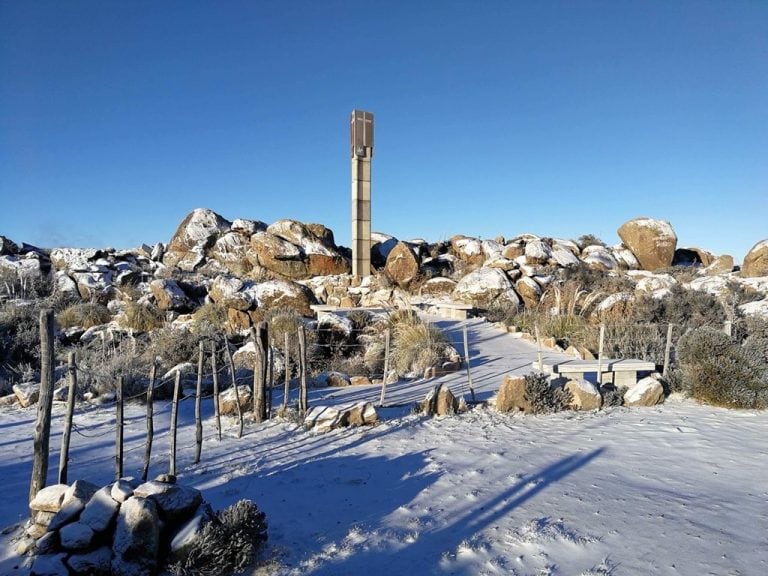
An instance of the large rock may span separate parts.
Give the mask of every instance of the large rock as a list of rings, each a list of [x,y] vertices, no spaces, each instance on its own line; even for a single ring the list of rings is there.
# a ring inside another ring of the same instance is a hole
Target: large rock
[[[112,548],[113,553],[112,566],[112,572],[114,576],[143,576],[154,574],[157,568],[160,543],[160,519],[156,503],[153,499],[138,497],[132,497],[121,505],[116,526]]]
[[[611,250],[607,247],[596,245],[592,245],[584,248],[581,257],[583,262],[592,268],[603,271],[608,271],[618,269],[618,263]]]
[[[529,401],[525,399],[526,383],[524,376],[506,376],[502,382],[496,397],[495,404],[496,410],[500,412],[518,412],[530,413],[533,411],[532,406]]]
[[[714,261],[701,271],[704,274],[712,276],[729,273],[733,271],[735,263],[732,256],[725,254],[717,257]]]
[[[404,242],[398,242],[398,244],[390,251],[386,261],[385,272],[388,277],[399,286],[405,288],[418,276],[419,270],[419,263],[416,255],[408,244]]]
[[[745,257],[741,269],[741,275],[744,277],[755,277],[768,276],[768,238],[755,244],[750,250]]]
[[[453,292],[453,297],[461,301],[474,304],[483,307],[488,307],[495,302],[505,302],[513,306],[520,306],[520,300],[513,288],[510,278],[500,269],[483,267],[463,277],[456,286]]]
[[[237,414],[237,401],[234,388],[230,388],[219,394],[219,408],[222,415],[228,414],[233,415]],[[246,385],[239,385],[237,388],[237,394],[239,398],[240,407],[242,412],[246,412],[250,407],[252,396],[250,387]]]
[[[188,486],[157,481],[149,481],[140,485],[135,489],[133,499],[137,497],[154,500],[163,518],[168,521],[173,522],[189,518],[202,502],[202,495],[200,491]]]
[[[77,518],[98,489],[96,485],[90,483],[82,480],[76,480],[67,490],[62,501],[62,506],[49,523],[49,530],[57,530]]]
[[[29,505],[30,510],[37,512],[58,512],[61,508],[64,497],[69,487],[67,484],[57,484],[45,487],[38,491],[38,492]]]
[[[247,286],[243,291],[261,309],[267,310],[273,308],[289,308],[306,317],[313,316],[311,305],[315,304],[316,300],[310,288],[294,282],[282,280],[273,280]]]
[[[624,406],[653,406],[661,402],[663,398],[663,385],[656,379],[650,376],[640,380],[634,385],[628,388],[624,395]]]
[[[40,384],[32,382],[26,382],[28,383],[16,384],[13,385],[12,389],[20,405],[25,408],[34,404],[38,401],[40,392]]]
[[[677,237],[670,223],[665,221],[642,217],[625,222],[618,230],[618,234],[624,245],[628,247],[636,257],[643,269],[652,271],[671,266],[677,244]]]
[[[575,410],[587,411],[599,409],[602,404],[602,397],[599,391],[595,385],[588,381],[583,379],[572,379],[567,382],[564,387],[566,391],[571,392],[571,400],[570,407]]]
[[[61,546],[66,550],[75,551],[81,551],[87,549],[93,541],[94,537],[94,532],[89,526],[76,522],[62,527],[59,532]]]
[[[177,229],[169,244],[163,257],[163,263],[170,266],[177,266],[183,270],[192,271],[204,261],[205,253],[215,242],[218,237],[229,231],[231,224],[218,214],[208,209],[196,209],[186,216]]]
[[[74,573],[92,576],[111,576],[111,566],[112,552],[110,548],[106,546],[102,546],[94,550],[85,553],[73,554],[66,560],[67,564]]]
[[[486,259],[486,255],[483,250],[483,246],[482,241],[476,238],[459,235],[451,238],[450,243],[452,253],[463,262],[472,265],[481,265]]]
[[[251,246],[250,237],[235,231],[231,231],[218,238],[210,250],[208,256],[220,264],[231,273],[240,276],[246,276],[253,268],[253,264],[248,260],[247,256]]]
[[[66,556],[63,552],[58,554],[46,554],[36,556],[31,568],[30,576],[68,576],[69,572],[64,562]]]
[[[104,532],[109,528],[118,512],[120,504],[111,497],[111,487],[107,486],[98,490],[91,498],[88,502],[80,515],[79,522],[90,527],[95,532]]]
[[[372,232],[371,237],[372,246],[371,247],[371,263],[375,268],[379,269],[384,267],[388,256],[392,249],[397,245],[398,241],[395,237],[385,234],[376,232]]]
[[[459,401],[453,394],[447,385],[444,383],[436,386],[430,391],[420,405],[421,412],[425,415],[432,416],[440,416],[453,415],[457,413],[459,409]]]
[[[421,287],[419,292],[423,296],[438,296],[451,294],[455,288],[457,283],[455,281],[448,278],[440,277],[432,278],[424,283]]]
[[[193,307],[192,302],[183,290],[179,286],[175,280],[168,279],[153,280],[150,284],[150,288],[159,309],[164,311],[171,310],[182,312],[189,312]]]
[[[297,246],[282,238],[267,232],[258,232],[250,238],[250,249],[248,253],[248,258],[254,266],[259,266],[279,275],[292,279],[305,279],[308,275],[308,270],[302,250]]]
[[[323,433],[339,428],[351,426],[374,425],[378,420],[378,416],[372,402],[362,402],[356,404],[344,406],[312,406],[304,418],[304,426],[318,433]]]

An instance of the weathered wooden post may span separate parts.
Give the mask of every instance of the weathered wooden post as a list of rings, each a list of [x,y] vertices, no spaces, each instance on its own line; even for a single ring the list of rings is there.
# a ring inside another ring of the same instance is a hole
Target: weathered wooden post
[[[537,344],[537,355],[538,369],[543,372],[544,371],[543,362],[542,349],[542,345],[539,331],[538,324],[535,324],[534,327],[535,337]]]
[[[468,333],[466,323],[463,327],[463,340],[465,356],[467,376],[468,380],[468,384],[470,391],[471,398],[472,402],[475,402],[475,395],[471,373],[470,364],[470,352],[468,342]]]
[[[146,397],[146,419],[147,437],[145,447],[144,461],[142,475],[142,480],[147,480],[150,463],[154,431],[153,430],[153,394],[156,380],[157,364],[157,360],[154,360],[150,370],[150,374]]]
[[[176,474],[176,446],[177,436],[178,414],[178,406],[180,394],[181,382],[181,371],[177,369],[175,376],[174,390],[172,404],[170,431],[170,455],[169,474],[175,476]]]
[[[597,384],[598,386],[602,385],[602,368],[604,349],[605,325],[603,322],[600,326],[599,337],[598,359],[597,372]]]
[[[195,415],[196,437],[196,447],[195,451],[194,464],[200,463],[201,454],[203,435],[203,430],[201,414],[202,385],[204,357],[204,343],[201,339],[199,343],[198,367],[195,402]]]
[[[384,407],[385,397],[385,393],[389,368],[389,361],[390,345],[391,331],[388,327],[385,333],[385,348],[384,369],[384,373],[382,381],[382,386],[380,400],[380,407]]]
[[[273,408],[274,369],[274,356],[273,347],[268,345],[267,350],[267,383],[266,392],[267,390],[266,399],[266,418],[271,420]]]
[[[284,356],[285,360],[284,383],[284,395],[282,409],[284,414],[287,411],[289,403],[290,387],[290,339],[289,334],[286,330],[284,337]]]
[[[267,418],[266,403],[267,365],[268,335],[265,322],[260,322],[256,328],[251,327],[251,336],[254,342],[256,353],[256,364],[254,368],[253,409],[254,419],[256,423],[261,423]]]
[[[225,334],[224,339],[224,344],[229,366],[232,386],[234,390],[237,418],[238,416],[238,433],[237,437],[241,438],[243,433],[244,423],[238,387],[237,386],[235,370],[232,354],[229,345],[228,339]]]
[[[116,479],[123,478],[123,443],[124,421],[124,402],[123,398],[124,386],[124,376],[120,376],[117,382],[116,389],[116,444],[115,471]]]
[[[58,479],[58,483],[63,484],[67,484],[69,450],[71,433],[77,386],[77,380],[75,356],[75,352],[69,352],[68,357],[67,376],[68,374],[68,393],[66,413],[62,437],[59,466]]]
[[[306,337],[305,327],[302,324],[298,329],[299,351],[300,373],[300,384],[299,407],[299,411],[301,416],[305,415],[308,409],[307,371],[307,360]]]
[[[40,314],[39,323],[41,350],[41,384],[38,404],[33,446],[34,453],[29,495],[30,503],[41,489],[46,486],[49,458],[49,448],[52,404],[53,398],[54,339],[54,314],[52,309],[43,309]]]
[[[215,340],[211,340],[211,363],[213,383],[213,396],[214,412],[218,441],[221,441],[221,423],[219,403],[219,387],[218,372],[216,356],[216,344]]]
[[[671,323],[669,323],[667,329],[665,348],[664,355],[664,361],[662,374],[665,378],[668,373],[670,363],[671,349],[673,330],[674,325]]]

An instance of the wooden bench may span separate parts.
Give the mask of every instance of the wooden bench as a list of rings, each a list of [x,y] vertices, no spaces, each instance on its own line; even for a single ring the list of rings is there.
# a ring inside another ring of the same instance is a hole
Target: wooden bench
[[[600,362],[596,360],[581,360],[575,359],[552,363],[533,361],[533,369],[555,376],[570,379],[584,379],[586,374],[595,374],[596,382],[605,383],[611,383],[617,387],[634,385],[637,381],[638,372],[652,372],[656,370],[656,365],[652,362],[634,359],[627,359],[619,360],[605,359]]]

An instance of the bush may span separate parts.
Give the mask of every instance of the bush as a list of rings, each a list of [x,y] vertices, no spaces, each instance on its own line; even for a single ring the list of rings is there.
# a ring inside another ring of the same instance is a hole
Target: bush
[[[39,365],[40,355],[39,319],[41,308],[41,301],[20,302],[10,302],[0,305],[0,366],[14,367],[20,364],[27,364]]]
[[[154,304],[144,303],[132,302],[127,304],[119,323],[124,327],[139,332],[148,332],[162,327],[165,319],[162,311]]]
[[[113,342],[105,349],[100,339],[96,339],[90,344],[79,349],[77,361],[81,370],[81,379],[78,384],[83,389],[89,389],[100,395],[114,391],[120,378],[124,378],[125,387],[123,392],[126,397],[134,396],[144,391],[149,369],[147,364],[141,360],[141,351],[144,345],[136,339],[125,338]]]
[[[603,407],[617,407],[623,405],[623,397],[627,390],[627,387],[621,387],[617,388],[612,385],[603,385],[600,390],[603,401]]]
[[[401,315],[394,325],[391,352],[391,365],[400,374],[421,374],[427,368],[438,365],[449,359],[451,349],[444,336],[436,327],[426,324],[417,316]]]
[[[201,336],[183,328],[176,328],[168,326],[151,332],[145,353],[148,357],[147,364],[159,356],[161,369],[167,370],[182,362],[196,362],[199,354],[199,344]]]
[[[581,251],[588,246],[595,245],[606,247],[606,243],[598,237],[592,234],[583,234],[575,241]]]
[[[111,320],[111,315],[106,306],[97,302],[89,302],[74,304],[69,306],[60,312],[57,316],[58,325],[62,328],[68,328],[78,326],[86,329],[107,323]]]
[[[549,414],[567,409],[572,400],[572,394],[563,388],[552,386],[547,375],[540,373],[530,373],[524,376],[526,385],[525,398],[531,405],[533,414]]]
[[[226,307],[220,304],[211,303],[207,303],[195,310],[192,316],[192,332],[210,337],[226,331],[228,319]]]
[[[193,545],[186,559],[169,567],[176,576],[215,576],[239,573],[252,564],[259,549],[267,541],[267,526],[266,517],[252,501],[241,500],[218,514],[212,521],[205,525]]]
[[[639,297],[632,308],[630,321],[654,323],[673,323],[679,325],[684,330],[706,326],[722,327],[726,319],[726,313],[720,301],[714,296],[706,292],[684,288],[679,284],[675,284],[664,298],[658,299],[648,296]]]
[[[688,333],[681,338],[678,348],[678,357],[682,374],[683,390],[692,397],[710,404],[734,408],[765,408],[768,404],[768,341],[761,338],[747,339],[742,347],[723,332],[707,327],[702,327]]]

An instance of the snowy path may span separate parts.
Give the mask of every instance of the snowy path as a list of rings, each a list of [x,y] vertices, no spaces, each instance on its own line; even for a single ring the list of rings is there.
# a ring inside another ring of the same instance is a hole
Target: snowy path
[[[586,413],[566,412],[550,416],[502,415],[482,406],[456,417],[428,420],[401,407],[382,410],[383,423],[371,428],[341,430],[318,436],[286,421],[274,421],[258,426],[248,423],[243,439],[234,438],[235,422],[227,418],[223,441],[214,438],[211,401],[204,403],[205,437],[202,463],[193,466],[193,403],[187,400],[181,406],[179,440],[180,480],[201,489],[217,510],[249,497],[265,510],[269,521],[271,569],[257,574],[338,576],[366,574],[571,576],[620,575],[768,575],[768,412],[730,411],[673,398],[664,405],[647,409],[616,409]],[[3,483],[0,529],[25,517],[35,409],[1,408],[0,413],[0,477]],[[73,435],[70,476],[100,483],[111,481],[113,466],[114,413],[108,408],[79,408],[75,419],[82,434]],[[478,390],[489,395],[505,372],[531,365],[525,356],[536,349],[526,344],[518,353],[508,339],[490,327],[478,326],[473,348]],[[139,474],[144,440],[144,406],[132,403],[126,410],[126,474]],[[151,475],[167,469],[169,405],[158,403]],[[0,574],[25,574],[11,548],[12,531],[0,537]],[[51,445],[55,452],[59,446],[63,406],[55,405]],[[53,454],[48,481],[53,483],[58,460]],[[464,372],[444,377],[458,383]],[[426,392],[436,381],[417,383]],[[401,397],[422,398],[421,390]]]
[[[463,355],[463,327],[467,325],[473,385],[478,400],[487,400],[495,394],[505,375],[512,374],[523,375],[531,372],[532,363],[537,360],[538,346],[513,336],[480,319],[471,319],[463,321],[449,320],[425,315],[424,319],[441,329],[455,348]],[[387,386],[385,401],[386,405],[408,405],[423,400],[427,393],[437,384],[446,383],[456,395],[463,394],[469,400],[469,390],[466,369],[434,379],[402,382]],[[311,391],[310,403],[329,404],[368,400],[378,405],[381,390],[380,386],[320,390]],[[561,353],[544,349],[542,356],[544,361],[569,360],[573,358]]]

